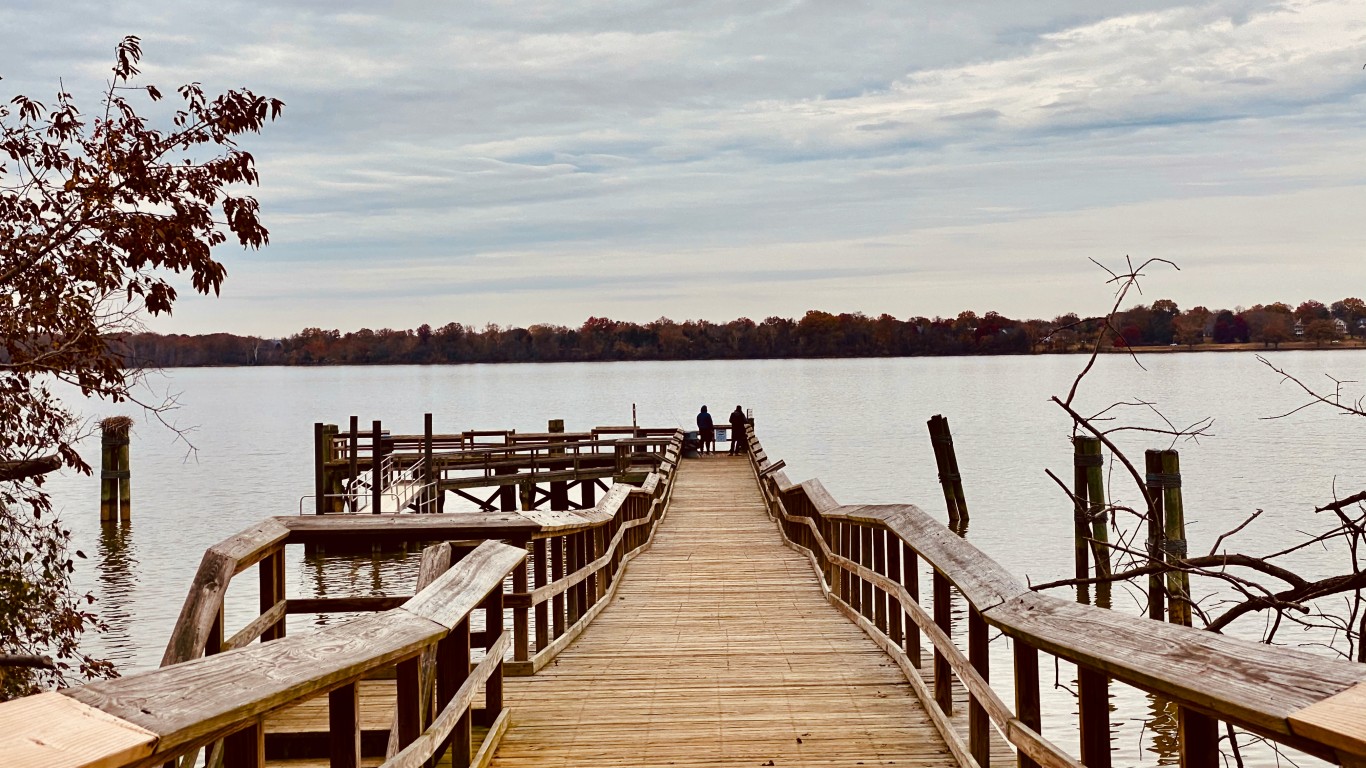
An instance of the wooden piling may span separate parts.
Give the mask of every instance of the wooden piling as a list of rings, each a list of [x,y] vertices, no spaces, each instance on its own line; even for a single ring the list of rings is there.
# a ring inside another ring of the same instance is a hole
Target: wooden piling
[[[432,511],[438,501],[439,493],[436,470],[433,464],[433,415],[425,412],[424,417],[423,468],[421,479],[423,485],[420,498],[419,511]]]
[[[947,507],[950,527],[956,531],[967,524],[969,515],[960,474],[948,421],[943,415],[934,415],[927,423],[934,452],[940,481]]]
[[[359,444],[359,422],[357,416],[353,415],[349,419],[348,448],[348,481],[352,490],[348,494],[348,498],[343,501],[350,507],[347,511],[356,512],[359,507],[359,501],[355,493],[355,483],[359,476],[358,452]]]
[[[550,504],[549,508],[553,510],[565,510],[569,509],[568,493],[569,481],[558,480],[549,482]],[[561,434],[565,432],[564,419],[549,419],[547,432],[551,434]],[[557,457],[563,457],[565,453],[564,448],[554,448],[549,451],[550,455]]]
[[[131,520],[131,503],[129,449],[129,441],[132,419],[126,416],[115,416],[101,420],[101,467],[100,518],[102,522],[127,521]]]
[[[1089,522],[1090,549],[1096,578],[1104,578],[1111,575],[1111,565],[1108,543],[1108,521],[1104,511],[1106,506],[1101,443],[1097,438],[1079,436],[1074,439],[1076,462],[1081,463],[1085,478],[1086,517]],[[1101,604],[1101,593],[1108,593],[1108,584],[1100,583],[1097,587],[1097,604]]]
[[[1168,563],[1173,564],[1186,560],[1187,546],[1184,523],[1179,455],[1175,450],[1161,451],[1161,475],[1148,477],[1151,485],[1155,480],[1162,489],[1165,541],[1163,547]],[[1167,591],[1169,596],[1168,615],[1170,623],[1192,626],[1192,612],[1190,602],[1188,574],[1182,571],[1169,571],[1167,575]]]
[[[1145,451],[1145,459],[1147,507],[1147,531],[1146,552],[1151,563],[1162,563],[1165,558],[1164,552],[1165,540],[1163,501],[1164,495],[1161,482],[1162,468],[1161,450],[1149,450]],[[1160,621],[1164,618],[1166,601],[1165,579],[1162,573],[1152,573],[1148,579],[1148,612],[1149,618]]]
[[[380,420],[373,420],[372,427],[371,472],[372,476],[371,501],[371,514],[379,514],[382,507],[383,479],[383,468],[382,426]]]

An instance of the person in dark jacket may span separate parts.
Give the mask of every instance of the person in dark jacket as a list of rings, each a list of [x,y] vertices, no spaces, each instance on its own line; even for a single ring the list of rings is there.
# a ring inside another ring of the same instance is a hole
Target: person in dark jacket
[[[709,413],[706,405],[702,405],[696,420],[700,435],[701,446],[700,453],[715,453],[715,429],[712,415]]]
[[[737,405],[735,410],[730,414],[729,419],[732,431],[729,455],[741,455],[745,442],[745,429],[748,420],[741,406]]]

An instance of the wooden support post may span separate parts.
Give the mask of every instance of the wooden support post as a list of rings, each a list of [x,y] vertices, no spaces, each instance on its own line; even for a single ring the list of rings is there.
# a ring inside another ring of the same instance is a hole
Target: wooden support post
[[[849,551],[847,557],[855,563],[862,563],[861,556],[862,539],[861,526],[849,522],[847,530],[847,544]],[[862,614],[862,579],[852,571],[849,575],[849,605],[858,613]]]
[[[1187,546],[1185,533],[1179,455],[1174,449],[1161,452],[1161,474],[1158,478],[1163,488],[1163,504],[1165,519],[1165,538],[1164,549],[1168,563],[1179,563],[1187,558]],[[1188,574],[1182,571],[1170,571],[1167,575],[1167,590],[1169,598],[1168,614],[1170,623],[1192,626],[1192,611],[1190,603]]]
[[[331,768],[361,768],[361,730],[360,726],[358,685],[354,682],[333,690],[328,695]]]
[[[585,567],[597,558],[598,552],[598,529],[594,528],[583,531],[584,556],[583,558]],[[584,582],[585,590],[584,611],[587,612],[597,601],[601,585],[598,573],[591,573]]]
[[[536,590],[548,584],[549,576],[548,549],[544,537],[532,540],[532,553],[533,585]],[[549,645],[550,632],[549,621],[549,605],[543,601],[534,606],[534,618],[536,651],[541,650]]]
[[[1079,436],[1073,439],[1077,445],[1076,451],[1081,455],[1073,461],[1083,461],[1085,470],[1087,509],[1086,516],[1089,522],[1090,550],[1096,577],[1103,578],[1111,575],[1111,563],[1108,542],[1108,520],[1104,512],[1106,507],[1101,442],[1096,438]],[[1102,582],[1096,585],[1096,605],[1109,608],[1110,584]]]
[[[551,581],[558,581],[565,576],[565,549],[567,545],[567,536],[561,535],[546,539],[551,551]],[[552,596],[551,600],[552,606],[553,636],[557,639],[564,634],[566,627],[566,598],[564,592]]]
[[[902,574],[902,583],[912,598],[919,604],[920,600],[918,555],[910,545],[903,542],[901,545],[903,569]],[[922,665],[922,659],[921,640],[919,628],[909,614],[904,614],[904,621],[906,632],[906,650],[912,664],[919,670]]]
[[[261,614],[266,613],[285,598],[284,569],[284,549],[281,547],[258,562],[259,580],[259,603]],[[266,628],[261,635],[261,641],[265,642],[285,637],[285,618],[281,617],[279,621]]]
[[[1078,688],[1080,729],[1080,750],[1081,762],[1088,768],[1110,768],[1112,763],[1109,727],[1109,679],[1104,673],[1078,665]]]
[[[102,522],[112,522],[117,519],[126,522],[131,519],[131,502],[129,456],[130,429],[133,420],[126,416],[115,416],[100,420],[101,436],[101,499],[100,518]]]
[[[1090,530],[1087,501],[1088,487],[1087,468],[1090,463],[1103,460],[1098,454],[1094,456],[1084,453],[1083,444],[1080,440],[1073,440],[1074,454],[1073,501],[1074,533],[1074,579],[1087,579],[1090,575],[1090,547],[1089,542]],[[1084,585],[1078,585],[1078,602],[1089,603],[1089,589]]]
[[[936,568],[933,578],[933,612],[935,623],[948,637],[952,639],[952,622],[950,588],[950,581]],[[934,683],[935,699],[940,708],[946,715],[950,715],[953,710],[951,679],[951,668],[948,658],[936,647],[934,653]]]
[[[901,563],[902,543],[899,538],[887,531],[885,541],[886,563],[886,574],[891,581],[900,584],[904,584]],[[905,648],[904,639],[904,615],[900,602],[894,596],[888,595],[888,631],[889,639],[898,647]]]
[[[1178,706],[1178,732],[1180,748],[1180,768],[1217,768],[1221,766],[1219,747],[1218,720],[1182,706]]]
[[[414,656],[396,664],[396,709],[398,749],[402,750],[415,741],[423,729],[420,708],[420,656]]]
[[[970,694],[968,711],[969,729],[969,750],[980,768],[989,768],[991,755],[990,743],[991,723],[986,711],[976,696]],[[969,662],[985,683],[989,681],[989,629],[977,608],[970,606],[968,614],[968,640]]]
[[[265,768],[264,733],[261,721],[257,719],[246,727],[226,737],[223,744],[223,768]]]
[[[883,576],[887,576],[887,531],[882,528],[871,529],[873,538],[872,555],[872,567],[875,572]],[[876,587],[874,593],[874,624],[882,634],[888,635],[889,626],[888,619],[888,603],[889,595],[883,591],[880,587]]]
[[[529,659],[529,645],[528,608],[520,606],[513,609],[513,621],[514,625],[513,642],[514,661],[525,661]],[[514,593],[523,594],[528,593],[528,563],[524,561],[512,574],[512,588]],[[527,546],[527,542],[521,542],[523,549]]]
[[[435,711],[440,712],[451,699],[470,674],[470,639],[468,617],[438,643],[437,660],[437,698]],[[450,737],[451,765],[455,768],[468,768],[471,757],[471,714],[467,711],[459,720]],[[444,749],[435,753],[438,759]]]
[[[945,416],[935,415],[927,422],[941,485],[947,508],[950,528],[961,533],[960,529],[968,523],[969,515],[949,425]]]
[[[358,486],[356,482],[359,478],[359,463],[358,459],[359,443],[359,421],[357,416],[353,415],[349,417],[348,448],[348,486],[349,490],[345,502],[349,507],[348,511],[355,513],[359,508],[359,500],[356,496]]]
[[[1147,517],[1147,531],[1146,552],[1151,563],[1159,563],[1164,561],[1164,550],[1165,536],[1164,527],[1161,450],[1146,450],[1145,455],[1145,469],[1147,474],[1146,491],[1148,504],[1146,513]],[[1162,573],[1153,573],[1148,576],[1148,618],[1161,621],[1164,617],[1166,602],[1165,578]]]
[[[531,511],[535,509],[535,499],[536,483],[531,479],[519,484],[520,496],[520,507],[522,511]]]
[[[501,637],[504,631],[504,603],[502,586],[498,585],[485,600],[485,652],[491,650]],[[485,704],[479,725],[485,727],[490,727],[503,709],[503,663],[500,657],[495,663],[495,667],[485,685]],[[525,573],[525,560],[518,565],[518,570]]]
[[[205,640],[204,651],[205,656],[215,655],[223,651],[222,647],[225,636],[224,621],[225,615],[224,604],[220,601],[215,618],[211,625],[208,635]]]
[[[581,493],[581,506],[585,509],[589,509],[595,506],[596,479],[586,479],[579,482]]]
[[[574,573],[584,566],[584,534],[580,531],[568,534],[569,554],[569,572]],[[574,624],[581,618],[586,608],[584,582],[582,580],[568,590],[570,597],[570,609],[569,624]]]
[[[382,429],[380,420],[373,420],[372,425],[372,448],[371,455],[372,467],[371,510],[372,514],[379,514],[381,510],[384,481],[382,467],[384,455],[382,444]]]
[[[1016,638],[1013,642],[1016,714],[1022,724],[1030,728],[1041,735],[1041,708],[1039,670],[1039,652],[1035,647]],[[1017,754],[1017,768],[1039,768],[1039,764],[1020,750]]]
[[[874,531],[870,526],[860,526],[860,557],[858,562],[863,566],[870,569],[873,567]],[[875,597],[875,589],[872,581],[864,579],[861,584],[861,598],[860,603],[862,615],[868,620],[873,621],[875,617],[874,607]]]
[[[844,557],[848,557],[848,550],[846,532],[846,524],[839,521],[831,521],[831,536],[830,547],[835,554]],[[848,575],[842,566],[835,566],[834,571],[834,580],[832,584],[832,593],[837,595],[844,604],[850,604],[850,587]]]
[[[569,510],[568,491],[569,482],[561,480],[549,482],[549,492],[550,510]],[[550,419],[548,423],[548,434],[564,434],[564,419]],[[565,454],[564,448],[556,448],[549,450],[552,457],[563,458]]]
[[[314,490],[315,504],[315,514],[321,515],[327,513],[326,502],[327,484],[323,435],[324,423],[315,421],[314,428],[314,454],[315,486]]]
[[[424,420],[423,468],[421,475],[422,488],[421,495],[421,502],[418,506],[419,511],[433,512],[440,492],[437,483],[438,478],[433,462],[433,417],[432,413],[425,413]]]
[[[500,510],[506,512],[517,510],[517,495],[515,486],[511,485],[501,485],[498,491]],[[494,470],[494,475],[508,475],[516,473],[516,469],[512,467],[499,467]]]

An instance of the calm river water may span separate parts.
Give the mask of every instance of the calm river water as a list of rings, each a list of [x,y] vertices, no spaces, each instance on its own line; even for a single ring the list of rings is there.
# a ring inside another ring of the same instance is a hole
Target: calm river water
[[[841,503],[912,502],[940,517],[944,510],[924,421],[938,412],[950,418],[972,516],[968,539],[1015,573],[1036,583],[1067,576],[1071,568],[1071,507],[1043,470],[1070,477],[1069,421],[1049,397],[1064,394],[1085,360],[1078,356],[730,361],[399,367],[173,369],[150,379],[153,389],[177,394],[181,407],[169,417],[185,429],[195,453],[166,428],[124,407],[92,402],[83,406],[90,417],[126,412],[138,419],[132,442],[134,508],[131,526],[102,530],[98,522],[98,479],[65,474],[49,484],[58,508],[90,560],[79,561],[78,582],[95,593],[111,631],[89,644],[128,671],[156,666],[204,548],[267,516],[297,514],[301,497],[312,492],[311,425],[316,421],[344,424],[351,413],[399,432],[421,432],[423,412],[433,412],[437,431],[504,428],[543,432],[548,418],[563,418],[570,432],[601,424],[630,423],[633,402],[643,426],[691,426],[699,404],[724,415],[738,403],[754,410],[758,434],[771,457],[786,459],[792,480],[819,477]],[[1312,507],[1366,487],[1366,422],[1314,407],[1284,419],[1267,419],[1304,403],[1302,394],[1246,353],[1177,353],[1143,356],[1142,369],[1126,356],[1104,356],[1086,380],[1078,400],[1087,411],[1118,401],[1149,401],[1180,426],[1211,416],[1213,436],[1180,444],[1191,551],[1206,551],[1218,535],[1261,508],[1263,516],[1225,546],[1232,550],[1266,553],[1327,522],[1314,517]],[[365,558],[326,580],[300,562],[290,563],[289,594],[398,593],[411,589],[412,562]],[[1366,351],[1270,353],[1270,360],[1313,383],[1331,386],[1329,378],[1365,380]],[[1152,764],[1152,729],[1144,699],[1126,696],[1114,718],[1117,743],[1134,763]],[[1051,689],[1045,730],[1064,746],[1075,742],[1048,729],[1074,723],[1071,696]],[[254,615],[253,582],[230,593],[230,632]],[[1341,554],[1317,550],[1304,554],[1298,566],[1311,575],[1347,568]],[[1143,448],[1168,446],[1155,436],[1127,432],[1122,442],[1141,463]],[[1155,417],[1145,408],[1134,408],[1126,423],[1153,425]],[[86,445],[87,461],[98,464],[97,437]],[[1137,611],[1131,599],[1117,593],[1116,609]],[[1280,641],[1301,642],[1294,633],[1282,633]]]

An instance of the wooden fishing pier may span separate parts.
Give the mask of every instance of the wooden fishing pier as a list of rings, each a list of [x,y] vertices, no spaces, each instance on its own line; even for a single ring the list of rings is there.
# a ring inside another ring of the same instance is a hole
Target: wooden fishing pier
[[[435,435],[429,423],[422,436],[388,436],[376,423],[366,450],[359,430],[316,429],[318,492],[303,515],[270,518],[210,548],[204,555],[159,669],[0,704],[0,764],[7,766],[151,767],[368,766],[808,766],[861,765],[1109,767],[1111,763],[1109,687],[1123,684],[1157,694],[1178,706],[1182,765],[1217,767],[1224,723],[1343,766],[1366,766],[1366,666],[1127,615],[1034,593],[969,543],[914,505],[839,505],[816,480],[793,484],[749,430],[744,456],[682,459],[682,433],[660,430]],[[288,547],[353,549],[401,543],[424,547],[416,578],[398,594],[308,598],[286,595]],[[1040,704],[1040,655],[1077,665],[1077,722],[1044,724]],[[230,582],[255,574],[255,618],[229,629],[224,601]],[[288,615],[331,615],[325,626],[287,633]],[[1009,667],[992,669],[991,642],[1009,644]],[[451,498],[470,503],[471,511],[442,510]]]

